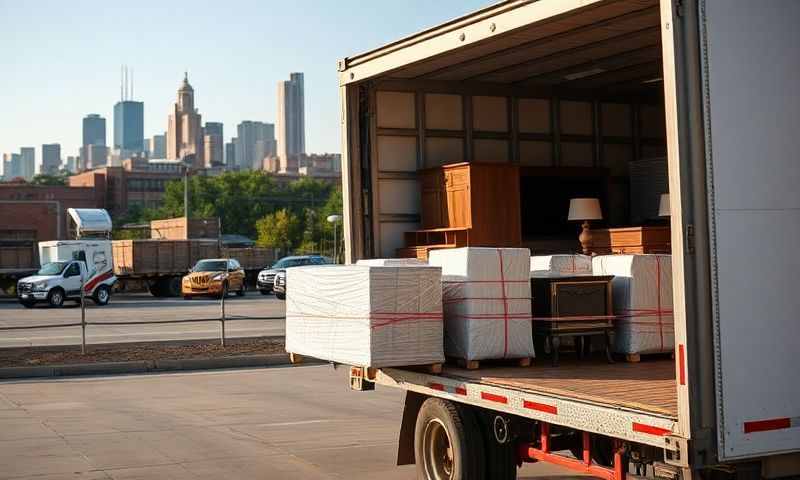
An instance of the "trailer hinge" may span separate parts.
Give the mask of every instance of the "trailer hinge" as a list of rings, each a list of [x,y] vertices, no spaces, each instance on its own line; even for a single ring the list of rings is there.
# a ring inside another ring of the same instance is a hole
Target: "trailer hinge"
[[[685,232],[686,232],[686,252],[689,254],[695,254],[695,230],[693,224],[687,224]]]
[[[688,440],[683,438],[669,435],[665,438],[666,444],[672,448],[664,449],[664,460],[666,464],[678,467],[685,468],[689,467],[688,456]]]

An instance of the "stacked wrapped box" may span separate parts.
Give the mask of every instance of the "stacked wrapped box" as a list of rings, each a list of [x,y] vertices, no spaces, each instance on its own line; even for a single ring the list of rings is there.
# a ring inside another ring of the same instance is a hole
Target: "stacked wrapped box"
[[[592,275],[592,259],[590,256],[577,254],[560,254],[558,255],[534,256],[530,257],[530,267],[531,277],[558,277],[582,275]]]
[[[286,351],[354,366],[384,367],[418,365],[444,362],[443,338],[441,268],[423,266],[403,267],[352,265],[348,266],[312,266],[287,269],[286,328]]]
[[[425,266],[429,264],[416,258],[383,258],[381,259],[361,259],[356,262],[357,265],[380,266]]]
[[[429,264],[442,267],[443,298],[445,325],[445,355],[466,360],[534,357],[531,324],[531,298],[529,264],[530,253],[528,249],[467,247],[463,248],[434,250],[430,253]]]
[[[672,288],[671,256],[658,254],[638,254],[636,255],[607,255],[595,257],[593,261],[593,270],[595,275],[614,275],[613,286],[613,296],[614,312],[617,317],[615,329],[615,351],[619,353],[632,354],[668,352],[674,350],[674,326]]]

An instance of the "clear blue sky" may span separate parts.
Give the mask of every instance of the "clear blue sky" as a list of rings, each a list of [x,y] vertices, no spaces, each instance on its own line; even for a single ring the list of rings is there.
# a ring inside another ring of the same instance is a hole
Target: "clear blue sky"
[[[37,170],[43,143],[61,143],[63,156],[76,155],[81,141],[81,120],[87,113],[99,113],[107,119],[107,142],[112,142],[113,104],[119,99],[120,65],[126,64],[134,69],[134,99],[145,102],[145,137],[166,131],[167,117],[185,68],[196,93],[196,104],[205,121],[223,121],[227,142],[235,133],[235,125],[242,120],[275,121],[276,84],[293,71],[305,72],[306,142],[308,152],[339,151],[338,106],[336,60],[380,45],[492,3],[492,0],[317,0],[277,1],[236,0],[214,1],[140,0],[131,2],[38,0],[34,1],[0,0],[0,152],[17,152],[21,146],[36,146]]]

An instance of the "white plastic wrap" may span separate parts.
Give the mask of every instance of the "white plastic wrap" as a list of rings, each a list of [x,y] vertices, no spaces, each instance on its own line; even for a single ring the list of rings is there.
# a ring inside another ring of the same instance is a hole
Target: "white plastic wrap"
[[[557,255],[535,256],[530,257],[530,269],[531,277],[559,277],[581,275],[592,275],[592,257],[586,255],[574,254],[559,254]]]
[[[529,264],[530,253],[528,249],[467,247],[454,249],[431,250],[428,264],[442,267],[443,298],[445,325],[445,352],[447,356],[469,360],[534,357],[531,320],[531,298]]]
[[[635,255],[607,255],[595,257],[593,261],[593,270],[595,275],[615,275],[612,286],[614,310],[617,317],[615,331],[615,351],[623,354],[668,352],[674,350],[674,328],[671,259],[670,255],[639,254]]]
[[[384,367],[440,363],[444,361],[443,340],[441,268],[427,266],[397,267],[352,265],[348,266],[312,266],[287,269],[286,328],[286,351],[317,358],[357,366]]]
[[[422,260],[415,258],[380,258],[378,259],[361,259],[356,262],[356,265],[379,266],[427,266],[428,264]]]

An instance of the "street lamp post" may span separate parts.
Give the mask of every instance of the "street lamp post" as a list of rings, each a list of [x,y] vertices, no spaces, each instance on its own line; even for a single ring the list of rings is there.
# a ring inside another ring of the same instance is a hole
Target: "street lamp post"
[[[333,251],[334,263],[338,263],[338,257],[337,253],[338,248],[337,237],[337,225],[342,219],[341,215],[334,214],[327,217],[327,221],[333,225],[334,232],[333,239]]]

